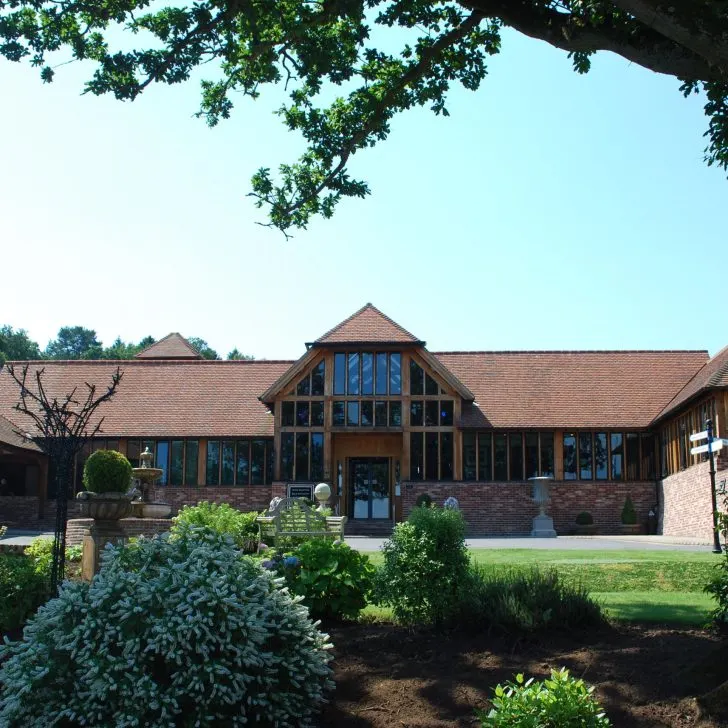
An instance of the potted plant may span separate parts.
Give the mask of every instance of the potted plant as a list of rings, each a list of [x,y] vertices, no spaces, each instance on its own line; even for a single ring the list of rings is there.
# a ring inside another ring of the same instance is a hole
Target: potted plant
[[[640,534],[640,526],[637,520],[637,516],[634,505],[629,494],[626,498],[621,514],[621,519],[622,525],[621,530],[623,534]]]
[[[112,450],[98,450],[89,457],[84,465],[83,483],[86,490],[79,493],[76,498],[80,501],[80,515],[100,520],[115,521],[130,515],[132,509],[129,491],[132,478],[132,467],[127,458],[120,453]]]
[[[584,511],[577,514],[575,521],[576,523],[576,535],[593,535],[596,533],[597,529],[591,513]]]

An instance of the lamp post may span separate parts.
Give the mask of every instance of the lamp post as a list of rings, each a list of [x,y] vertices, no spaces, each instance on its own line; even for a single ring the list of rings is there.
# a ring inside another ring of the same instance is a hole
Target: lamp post
[[[713,516],[713,537],[714,541],[713,548],[713,553],[719,554],[722,553],[718,529],[718,523],[717,502],[715,476],[716,475],[714,457],[712,446],[713,440],[713,426],[710,418],[706,418],[706,427],[710,468],[711,497]]]

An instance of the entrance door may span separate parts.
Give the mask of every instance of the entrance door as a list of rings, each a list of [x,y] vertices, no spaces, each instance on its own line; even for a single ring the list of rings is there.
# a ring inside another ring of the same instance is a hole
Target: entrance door
[[[385,458],[358,458],[350,460],[350,477],[352,506],[351,512],[354,519],[390,519],[389,459]]]

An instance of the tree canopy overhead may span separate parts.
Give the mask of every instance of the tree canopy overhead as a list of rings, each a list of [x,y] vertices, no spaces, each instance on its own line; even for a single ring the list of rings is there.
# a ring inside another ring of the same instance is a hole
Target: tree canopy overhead
[[[704,91],[708,120],[706,162],[728,169],[728,3],[724,0],[253,0],[170,0],[164,8],[147,0],[0,0],[0,54],[13,61],[30,60],[46,83],[54,79],[54,63],[72,59],[93,61],[97,66],[85,89],[94,94],[110,93],[120,100],[133,100],[154,83],[184,83],[196,68],[212,61],[218,66],[202,84],[201,115],[211,127],[230,116],[235,95],[257,97],[266,85],[284,84],[290,100],[278,111],[286,127],[303,135],[307,148],[298,161],[281,165],[275,175],[267,166],[254,173],[251,193],[259,206],[268,208],[270,224],[284,231],[305,227],[314,214],[330,217],[341,198],[368,195],[368,184],[351,176],[348,170],[352,155],[387,138],[393,116],[416,106],[428,106],[437,114],[447,114],[446,97],[452,83],[476,90],[486,74],[488,57],[500,51],[502,29],[508,27],[568,52],[577,73],[588,72],[592,54],[607,50],[654,72],[675,76],[684,95]],[[109,40],[117,26],[127,30],[133,50],[117,50]],[[399,29],[397,50],[380,42],[387,29]],[[339,92],[332,102],[331,87]]]

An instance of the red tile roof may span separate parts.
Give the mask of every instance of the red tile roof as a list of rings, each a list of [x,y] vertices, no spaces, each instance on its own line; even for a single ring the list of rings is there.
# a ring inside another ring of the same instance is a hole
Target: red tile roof
[[[104,434],[116,437],[273,436],[273,417],[257,397],[293,364],[289,361],[216,361],[198,360],[178,361],[132,360],[128,361],[78,361],[30,362],[31,367],[45,367],[44,384],[51,395],[63,396],[77,386],[83,392],[86,381],[100,388],[108,385],[118,365],[124,374],[114,399],[99,409],[99,415],[106,417],[102,426]],[[0,373],[0,413],[21,429],[28,426],[24,417],[12,409],[18,400],[18,387],[4,368]]]
[[[384,314],[371,304],[367,304],[335,327],[316,340],[313,344],[376,343],[390,343],[423,344],[420,340]]]
[[[678,409],[690,400],[711,388],[728,388],[728,345],[708,361],[704,365],[667,404],[655,419],[661,419],[670,413]]]
[[[17,431],[21,429],[4,417],[0,415],[0,443],[12,446],[12,447],[39,452],[40,448],[33,442],[22,437]]]
[[[170,333],[170,334],[135,355],[136,359],[202,359],[201,354],[183,337],[178,333]]]
[[[447,352],[434,355],[475,394],[475,404],[463,403],[463,427],[522,428],[641,428],[649,426],[655,417],[705,362],[708,357],[706,351],[592,351],[532,352]]]

